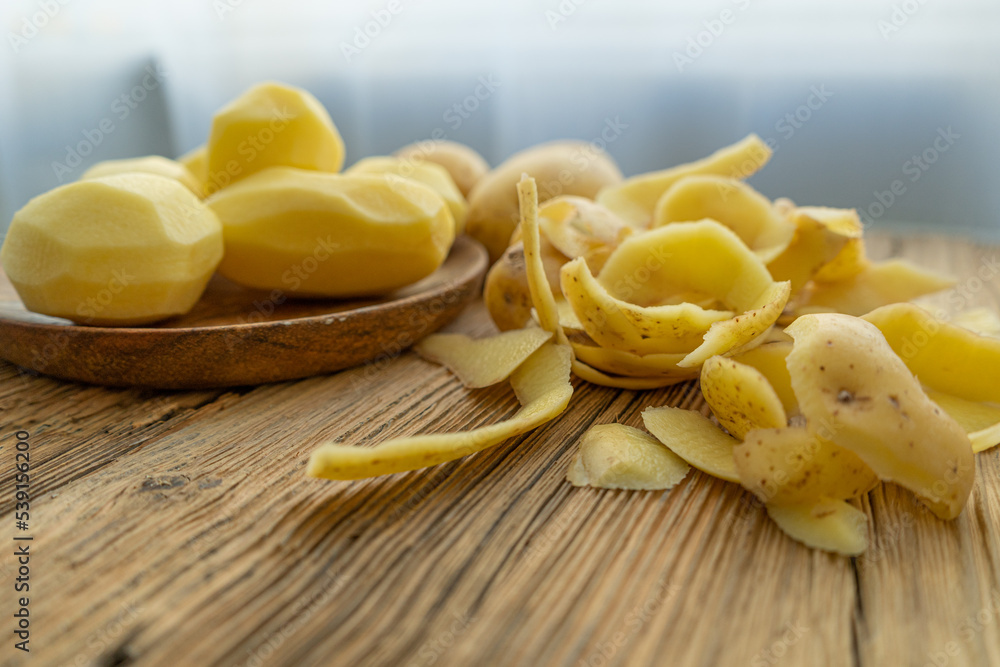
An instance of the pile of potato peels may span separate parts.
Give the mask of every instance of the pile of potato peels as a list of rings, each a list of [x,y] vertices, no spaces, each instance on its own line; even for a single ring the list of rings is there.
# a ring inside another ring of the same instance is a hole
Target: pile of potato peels
[[[415,348],[424,358],[447,366],[468,388],[482,387],[509,380],[522,407],[510,420],[461,432],[397,438],[367,449],[329,442],[313,452],[308,474],[329,479],[357,479],[431,466],[477,452],[558,417],[572,398],[571,374],[595,384],[639,391],[696,379],[713,416],[674,407],[649,407],[641,414],[648,433],[620,424],[594,425],[584,435],[566,477],[574,486],[661,491],[677,484],[693,468],[748,489],[766,505],[769,516],[791,537],[810,546],[847,555],[861,554],[867,546],[867,516],[852,502],[886,480],[911,490],[938,518],[953,519],[963,510],[975,479],[975,454],[1000,442],[1000,319],[982,308],[946,321],[909,301],[954,285],[952,280],[898,260],[876,263],[866,257],[861,223],[854,210],[797,206],[784,198],[772,202],[743,182],[770,158],[770,149],[753,135],[700,161],[603,185],[594,199],[568,194],[539,201],[536,180],[526,175],[516,184],[520,221],[487,278],[483,297],[501,333],[479,341],[459,334],[432,334]]]

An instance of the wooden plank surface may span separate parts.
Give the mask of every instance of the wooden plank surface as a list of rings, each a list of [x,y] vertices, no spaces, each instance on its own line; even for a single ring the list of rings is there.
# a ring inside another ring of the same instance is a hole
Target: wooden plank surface
[[[0,361],[0,521],[8,545],[14,534],[13,449],[15,430],[30,432],[32,472],[31,657],[12,650],[14,549],[5,547],[0,565],[2,664],[77,665],[644,665],[1000,665],[1000,458],[995,451],[978,456],[978,481],[969,505],[954,523],[936,520],[906,491],[886,485],[861,502],[871,519],[871,548],[863,558],[848,559],[808,550],[780,534],[748,492],[695,472],[669,493],[634,493],[571,488],[563,479],[578,436],[593,423],[621,422],[641,427],[640,409],[662,403],[705,409],[694,382],[653,392],[618,391],[579,383],[569,411],[551,424],[475,456],[428,470],[359,482],[327,482],[304,477],[309,451],[326,438],[363,446],[396,435],[467,428],[510,416],[518,406],[507,386],[467,392],[444,370],[407,354],[389,363],[306,380],[237,390],[167,393],[86,387],[28,375]],[[876,257],[902,256],[961,277],[959,287],[935,300],[947,313],[971,305],[1000,306],[997,279],[974,279],[978,267],[997,256],[997,248],[935,237],[904,239],[874,235],[869,250]],[[475,306],[449,328],[478,335],[493,330],[482,306]]]

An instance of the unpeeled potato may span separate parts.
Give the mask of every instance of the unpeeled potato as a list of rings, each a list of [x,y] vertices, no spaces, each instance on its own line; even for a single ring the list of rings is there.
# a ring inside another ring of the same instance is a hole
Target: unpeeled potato
[[[467,145],[447,140],[429,140],[412,143],[397,150],[394,155],[405,160],[416,161],[421,160],[438,164],[447,170],[464,197],[468,197],[472,189],[490,170],[488,163],[480,154]]]

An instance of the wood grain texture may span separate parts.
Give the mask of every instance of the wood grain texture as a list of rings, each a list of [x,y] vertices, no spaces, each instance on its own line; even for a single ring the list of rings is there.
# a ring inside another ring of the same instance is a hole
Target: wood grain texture
[[[579,383],[568,413],[542,428],[476,455],[428,470],[357,482],[320,481],[304,477],[307,455],[324,439],[367,445],[395,435],[467,428],[513,415],[518,404],[507,386],[467,392],[441,368],[406,353],[390,363],[373,364],[328,376],[245,389],[180,392],[97,388],[26,375],[10,364],[0,363],[0,517],[7,541],[13,531],[12,445],[15,429],[28,430],[32,444],[32,653],[29,661],[13,652],[9,635],[14,560],[6,547],[0,562],[2,664],[85,665],[655,665],[1000,665],[1000,454],[994,451],[978,456],[978,479],[969,506],[955,522],[941,522],[897,486],[879,487],[860,503],[871,519],[871,548],[862,558],[848,559],[809,550],[783,536],[748,492],[695,472],[670,492],[623,492],[573,488],[563,480],[578,437],[592,423],[620,422],[640,427],[642,408],[665,403],[706,410],[694,382],[651,392],[618,391]],[[935,300],[947,312],[971,305],[1000,306],[998,279],[971,281],[982,261],[996,256],[998,248],[933,237],[906,239],[874,236],[868,247],[874,256],[900,255],[961,276],[967,297],[951,291]],[[484,308],[477,304],[448,328],[479,335],[493,331]]]

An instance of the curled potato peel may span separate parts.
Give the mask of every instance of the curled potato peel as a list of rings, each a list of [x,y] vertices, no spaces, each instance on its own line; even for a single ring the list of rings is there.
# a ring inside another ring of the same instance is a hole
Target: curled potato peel
[[[483,339],[473,339],[462,334],[431,334],[416,344],[414,348],[423,358],[444,365],[458,377],[467,388],[480,388],[499,383],[506,379],[539,348],[552,338],[552,334],[537,328],[526,328],[507,332]]]
[[[861,225],[855,210],[802,207],[794,210],[791,215],[795,228],[794,238],[785,249],[768,263],[768,268],[775,280],[790,280],[792,292],[797,292],[809,281],[825,270],[830,275],[846,278],[855,275],[846,266],[854,256],[850,251],[843,257],[844,251],[852,241],[860,241]],[[836,267],[830,266],[836,262]]]
[[[799,412],[797,399],[795,397],[786,363],[786,358],[792,347],[791,341],[783,341],[767,342],[754,348],[732,356],[733,360],[752,367],[764,375],[773,390],[778,396],[786,415],[790,417],[795,415]]]
[[[338,480],[359,479],[419,469],[460,458],[493,446],[511,437],[527,432],[556,417],[566,408],[573,391],[570,381],[571,353],[567,346],[546,343],[530,356],[509,378],[522,408],[509,420],[459,433],[421,435],[391,439],[373,447],[357,447],[331,443],[322,445],[312,453],[307,471],[310,476]]]
[[[684,353],[670,354],[654,354],[641,356],[621,351],[588,344],[571,340],[571,344],[578,359],[591,366],[606,372],[628,377],[651,377],[676,378],[678,381],[692,379],[698,376],[698,369],[682,368],[676,364],[685,357]]]
[[[767,505],[813,504],[824,498],[843,500],[855,498],[869,491],[879,483],[878,476],[855,454],[809,431],[806,427],[783,427],[749,430],[743,442],[734,448],[734,459],[741,483]]]
[[[742,440],[751,429],[784,427],[788,421],[782,402],[766,377],[758,370],[748,365],[720,356],[714,356],[706,361],[702,367],[700,378],[700,385],[703,396],[721,425],[733,436]]]
[[[712,174],[737,178],[746,178],[753,174],[769,160],[772,154],[771,148],[754,133],[738,142],[719,150],[704,159],[663,170],[638,175],[604,187],[597,193],[596,201],[617,214],[627,222],[640,226],[648,226],[652,220],[659,199],[671,186],[682,178],[693,175]]]
[[[786,329],[795,341],[787,360],[792,386],[811,431],[853,452],[883,479],[894,481],[914,492],[940,518],[951,519],[960,513],[971,491],[975,470],[972,450],[964,430],[926,396],[920,385],[877,328],[864,320],[840,314],[823,314],[802,316]]]
[[[567,259],[583,257],[592,271],[599,271],[612,251],[628,236],[633,232],[632,228],[607,209],[591,200],[576,196],[560,196],[547,201],[539,207],[539,224],[542,234],[552,246]]]
[[[890,260],[882,263],[871,263],[854,276],[843,281],[830,283],[814,282],[809,290],[803,305],[798,309],[800,313],[837,312],[856,316],[860,316],[882,306],[899,302],[904,302],[954,286],[955,282],[952,278],[921,269],[903,260]]]
[[[980,335],[994,337],[1000,337],[1000,318],[995,311],[984,307],[970,309],[957,314],[950,319],[951,323],[969,330]]]
[[[790,537],[810,547],[841,554],[847,556],[856,556],[862,554],[867,548],[867,515],[843,500],[825,499],[811,505],[768,506],[767,511],[772,520]]]
[[[736,483],[740,481],[735,465],[733,451],[739,441],[726,434],[701,413],[684,409],[666,406],[646,408],[642,414],[644,425],[660,442],[691,465],[715,477]]]
[[[742,181],[732,178],[714,175],[691,175],[683,178],[674,183],[658,201],[651,226],[657,227],[676,222],[695,221],[707,218],[715,220],[731,229],[765,262],[769,262],[783,252],[795,235],[797,228],[777,211],[768,199]]]
[[[632,427],[620,424],[603,424],[590,427],[581,438],[578,449],[567,475],[568,481],[576,486],[590,486],[599,488],[637,490],[668,490],[678,483],[690,472],[690,466],[683,460],[650,435]]]

